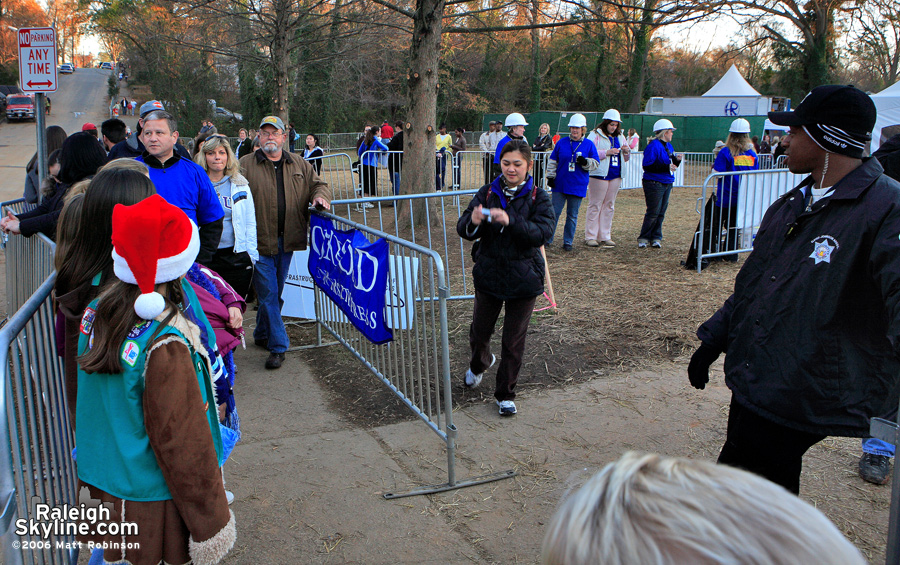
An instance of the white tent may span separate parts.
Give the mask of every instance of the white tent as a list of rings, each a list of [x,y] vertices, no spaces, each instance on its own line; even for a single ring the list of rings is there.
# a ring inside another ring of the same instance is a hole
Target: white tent
[[[877,120],[872,134],[871,151],[873,152],[879,147],[882,142],[896,134],[900,133],[900,81],[878,93],[870,95],[875,104],[877,112]]]
[[[728,96],[732,97],[743,96],[762,96],[744,78],[733,63],[732,65],[722,78],[710,89],[701,96]]]

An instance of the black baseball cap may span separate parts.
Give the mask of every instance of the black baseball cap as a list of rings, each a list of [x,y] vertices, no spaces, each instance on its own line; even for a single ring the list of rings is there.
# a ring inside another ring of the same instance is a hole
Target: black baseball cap
[[[784,112],[768,112],[768,118],[772,123],[785,126],[822,125],[836,127],[846,132],[869,137],[876,121],[876,109],[874,103],[866,93],[851,85],[824,85],[815,88],[803,99],[794,111]]]

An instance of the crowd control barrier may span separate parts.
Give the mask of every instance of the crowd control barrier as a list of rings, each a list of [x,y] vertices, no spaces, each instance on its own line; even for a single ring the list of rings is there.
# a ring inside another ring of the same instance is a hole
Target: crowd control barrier
[[[764,214],[768,207],[779,197],[792,189],[807,176],[792,173],[785,169],[726,172],[710,174],[704,181],[702,195],[697,201],[696,211],[701,215],[698,229],[694,235],[694,245],[697,250],[697,272],[702,271],[702,260],[751,251],[755,235]],[[729,178],[735,176],[741,176],[737,192],[737,208],[719,207],[709,200],[715,194],[719,180]]]
[[[6,565],[75,563],[79,557],[73,529],[78,522],[71,520],[36,520],[41,524],[55,527],[48,537],[27,530],[21,535],[15,530],[35,518],[35,504],[45,504],[53,510],[76,504],[76,475],[72,453],[74,438],[68,418],[64,384],[64,366],[56,351],[52,291],[56,276],[53,270],[0,330],[0,457],[0,556]],[[52,262],[52,246],[48,254],[39,252],[22,264]],[[14,236],[6,247],[15,249],[21,236]],[[48,241],[40,241],[32,250],[41,245],[47,247]],[[7,254],[7,265],[16,262]]]
[[[39,233],[29,237],[1,235],[0,240],[0,248],[5,249],[6,263],[6,286],[7,298],[6,311],[8,316],[17,311],[47,278],[53,270],[53,253],[56,245],[43,234]],[[25,203],[23,198],[13,201],[0,203],[0,211],[5,217],[8,211],[18,214],[34,207]]]
[[[513,477],[514,471],[503,471],[464,481],[457,481],[455,466],[457,429],[453,422],[447,313],[448,290],[443,261],[437,252],[392,235],[326,212],[315,211],[324,217],[331,219],[337,230],[357,229],[371,241],[381,238],[389,243],[388,303],[385,318],[393,333],[393,340],[376,346],[354,326],[328,295],[315,285],[316,316],[319,324],[341,343],[444,441],[447,453],[447,483],[419,488],[407,492],[383,494],[388,499],[447,491]],[[311,245],[315,247],[315,233]]]

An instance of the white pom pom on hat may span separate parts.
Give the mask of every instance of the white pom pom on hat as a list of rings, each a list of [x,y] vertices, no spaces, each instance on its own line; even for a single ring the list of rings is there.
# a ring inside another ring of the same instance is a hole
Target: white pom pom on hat
[[[156,284],[172,281],[185,274],[194,262],[199,251],[199,233],[197,227],[182,210],[170,204],[157,193],[131,206],[119,204],[114,207],[112,221],[113,264],[116,276],[124,282],[137,285],[143,291],[135,302],[135,311],[142,319],[153,320],[165,311],[165,301],[162,295],[154,291]]]

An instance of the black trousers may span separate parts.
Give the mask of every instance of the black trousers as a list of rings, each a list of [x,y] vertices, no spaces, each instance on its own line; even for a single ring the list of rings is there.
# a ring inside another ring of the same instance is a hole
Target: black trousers
[[[532,315],[536,297],[504,301],[491,295],[476,290],[475,295],[472,322],[469,335],[471,351],[470,369],[476,374],[484,372],[491,365],[490,339],[493,333],[501,308],[505,305],[505,313],[502,332],[500,359],[496,377],[495,399],[500,400],[514,400],[518,375],[521,368],[527,330]]]
[[[802,457],[809,448],[828,436],[800,431],[775,423],[760,416],[740,404],[732,396],[727,428],[727,437],[718,459],[718,463],[740,468],[752,472],[780,485],[795,494],[799,494],[799,485],[802,466]]]
[[[233,248],[221,248],[216,251],[212,259],[207,266],[218,274],[242,297],[246,300],[252,283],[253,269],[252,262],[247,252],[235,253]]]
[[[484,184],[489,184],[493,179],[492,175],[493,155],[489,153],[484,153],[482,157],[483,164],[484,180]]]

